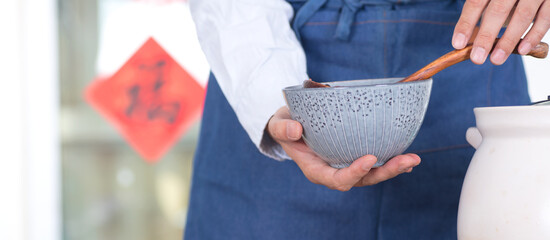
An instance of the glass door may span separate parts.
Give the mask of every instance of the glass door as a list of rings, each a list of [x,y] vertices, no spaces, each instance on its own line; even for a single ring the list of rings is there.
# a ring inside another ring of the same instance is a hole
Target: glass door
[[[179,29],[173,29],[173,35],[167,36],[155,31],[149,32],[153,36],[157,36],[167,44],[165,49],[170,54],[203,84],[209,71],[203,56],[196,56],[196,50],[201,54],[192,28],[182,26],[192,26],[186,1],[79,0],[59,0],[60,91],[61,153],[63,220],[63,239],[95,240],[126,239],[138,240],[161,239],[181,239],[185,221],[193,156],[196,145],[199,125],[196,121],[156,163],[148,163],[127,141],[111,123],[85,100],[84,93],[91,83],[106,74],[115,72],[136,49],[138,42],[144,41],[147,33],[137,33],[142,26],[122,21],[140,13],[144,7],[158,11],[177,11],[164,14],[170,16],[187,16]],[[170,44],[182,36],[184,40],[179,42],[188,48],[179,48],[177,44]],[[113,47],[124,36],[127,44]],[[195,49],[194,55],[183,53],[184,49]],[[134,50],[128,51],[128,45],[134,44]],[[113,32],[113,26],[122,26],[117,30]],[[187,62],[199,63],[197,67]]]

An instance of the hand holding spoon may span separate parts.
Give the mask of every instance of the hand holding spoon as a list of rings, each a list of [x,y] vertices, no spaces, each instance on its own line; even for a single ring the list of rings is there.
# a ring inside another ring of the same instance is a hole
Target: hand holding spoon
[[[398,82],[406,82],[422,80],[428,79],[437,73],[448,67],[460,62],[470,59],[470,54],[472,50],[472,43],[462,49],[452,51],[444,55],[422,68],[416,72]],[[544,58],[548,55],[549,47],[547,43],[541,42],[533,48],[527,55],[537,58]],[[319,83],[310,79],[303,82],[303,88],[315,88],[330,87],[330,85]],[[513,52],[515,54],[519,54],[517,45]],[[494,42],[498,42],[498,40]]]

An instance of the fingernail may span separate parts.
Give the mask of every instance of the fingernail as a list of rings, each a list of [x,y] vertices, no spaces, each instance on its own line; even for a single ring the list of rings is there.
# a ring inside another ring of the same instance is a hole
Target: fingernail
[[[364,162],[361,167],[363,170],[368,171],[372,168],[373,164],[369,162]]]
[[[453,38],[452,43],[453,47],[457,49],[461,49],[465,47],[466,43],[466,39],[465,35],[461,33],[457,33]]]
[[[367,163],[363,163],[361,167],[363,170],[368,171],[370,170],[372,165],[371,165]]]
[[[486,57],[486,52],[484,48],[480,47],[476,47],[472,50],[471,57],[472,61],[477,64],[481,64],[485,61]]]
[[[296,123],[290,122],[288,122],[287,125],[287,137],[292,140],[298,140],[300,137],[299,133],[298,128],[296,125]]]
[[[521,55],[525,55],[529,53],[532,49],[531,43],[523,41],[525,42],[522,42],[518,50],[518,51]]]
[[[502,49],[495,49],[491,55],[491,59],[494,64],[499,65],[503,64],[505,60],[506,54]]]
[[[407,169],[404,171],[408,173],[412,172],[413,168],[414,167],[411,167]]]

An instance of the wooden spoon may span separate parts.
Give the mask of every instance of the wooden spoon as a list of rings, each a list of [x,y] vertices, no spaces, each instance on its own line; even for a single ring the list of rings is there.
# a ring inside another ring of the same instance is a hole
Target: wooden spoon
[[[459,50],[455,50],[448,53],[437,59],[421,69],[398,82],[408,82],[427,79],[431,77],[442,70],[450,66],[463,61],[470,59],[470,55],[472,48],[472,44],[470,44],[464,48]],[[547,43],[541,42],[530,51],[527,55],[537,58],[544,58],[548,55],[549,47]],[[515,54],[519,54],[518,49],[519,43],[512,52]],[[494,48],[496,44],[492,47]]]
[[[330,87],[330,85],[317,82],[314,81],[310,79],[303,81],[303,88],[323,88]]]
[[[411,75],[398,82],[408,82],[427,79],[431,77],[442,70],[450,66],[463,61],[470,59],[470,55],[472,48],[472,44],[470,44],[462,49],[452,51],[442,56]],[[525,54],[537,58],[546,58],[548,54],[549,48],[548,44],[543,42],[539,42],[530,52]],[[329,87],[331,86],[326,84],[315,82],[310,79],[303,82],[303,88],[318,88]],[[513,51],[514,54],[519,54],[517,45]],[[496,42],[500,39],[497,39],[493,48],[496,46]]]

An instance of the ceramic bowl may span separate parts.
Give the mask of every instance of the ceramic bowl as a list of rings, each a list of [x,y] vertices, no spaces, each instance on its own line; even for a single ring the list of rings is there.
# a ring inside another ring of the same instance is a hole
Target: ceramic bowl
[[[402,78],[390,78],[386,79],[375,79],[329,82],[330,88],[304,88],[300,85],[287,87],[283,91],[292,118],[303,125],[303,138],[307,145],[318,155],[334,168],[343,168],[349,166],[352,162],[362,156],[369,154],[377,156],[378,160],[374,167],[379,167],[391,158],[404,152],[415,138],[422,123],[428,104],[431,91],[432,79],[403,83],[396,83]]]

